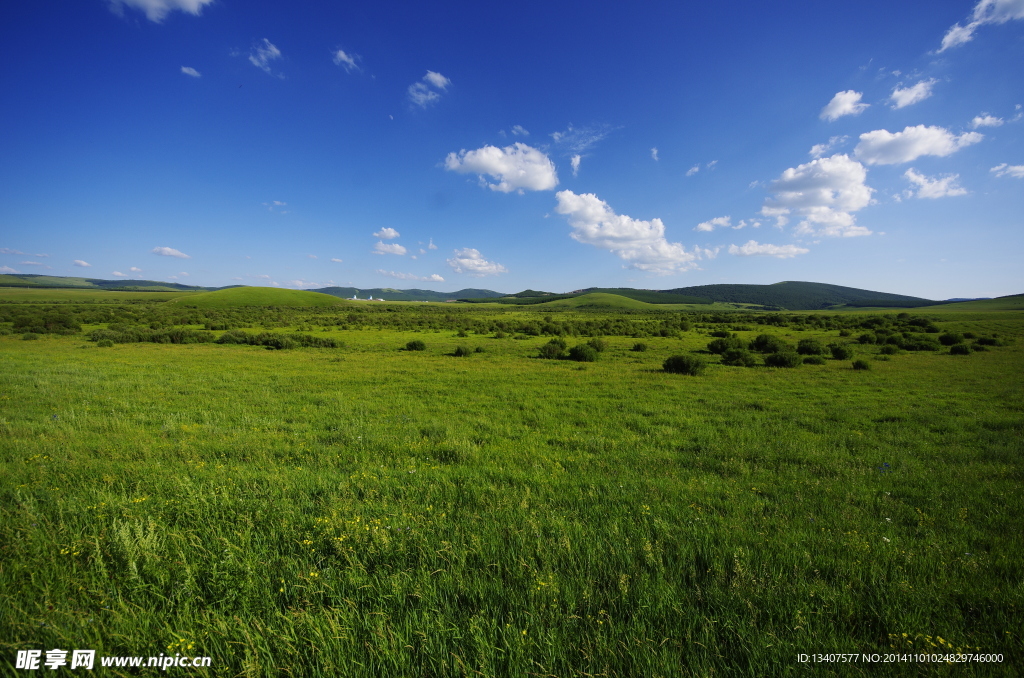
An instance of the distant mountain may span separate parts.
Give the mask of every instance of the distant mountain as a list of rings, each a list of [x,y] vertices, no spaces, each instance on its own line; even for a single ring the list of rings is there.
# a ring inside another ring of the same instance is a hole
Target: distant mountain
[[[666,290],[671,293],[701,297],[718,302],[747,303],[789,310],[817,310],[839,305],[867,305],[868,301],[873,306],[904,306],[909,307],[933,305],[938,302],[920,298],[820,283],[787,281],[770,285],[726,284],[695,286]]]
[[[32,274],[6,274],[0,276],[0,287],[49,288],[82,289],[99,289],[121,291],[211,291],[239,286],[217,287],[206,287],[180,284],[161,281],[141,280],[109,280],[75,277],[52,276]]]
[[[348,299],[357,296],[361,299],[372,297],[389,301],[452,301],[465,298],[496,298],[505,296],[501,293],[483,289],[465,289],[449,293],[418,289],[402,290],[387,288],[324,287],[312,291]]]

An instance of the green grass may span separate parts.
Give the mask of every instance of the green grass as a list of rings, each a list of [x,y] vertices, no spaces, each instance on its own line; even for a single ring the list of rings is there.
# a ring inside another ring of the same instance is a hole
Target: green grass
[[[199,293],[187,291],[156,291],[152,292],[112,291],[93,288],[89,289],[29,288],[1,288],[0,293],[0,302],[29,303],[49,303],[53,302],[64,303],[113,302],[140,301],[167,301],[173,299],[195,296]]]
[[[202,309],[242,307],[284,306],[289,307],[320,307],[343,306],[347,303],[337,297],[316,292],[262,287],[240,287],[193,294],[174,303]]]
[[[441,331],[348,330],[322,333],[345,341],[348,348],[269,351],[250,346],[125,344],[100,349],[80,337],[0,338],[0,606],[0,640],[8,657],[17,649],[94,648],[102,654],[146,656],[180,651],[213,657],[214,675],[278,676],[616,676],[807,675],[796,653],[930,651],[948,646],[1005,653],[1003,666],[818,665],[812,675],[1007,675],[1020,656],[1024,572],[1022,317],[1014,312],[937,316],[943,330],[998,333],[1017,342],[969,356],[905,353],[878,361],[876,345],[853,347],[874,369],[854,372],[848,360],[790,369],[724,367],[713,357],[704,377],[661,372],[666,357],[703,350],[710,336],[646,337],[647,352],[632,352],[633,337],[611,337],[598,363],[535,359],[547,336],[516,340]],[[792,343],[803,337],[836,342],[836,331],[757,327],[739,334],[773,333]],[[423,353],[400,350],[413,338],[427,343]],[[458,345],[485,352],[451,358]]]

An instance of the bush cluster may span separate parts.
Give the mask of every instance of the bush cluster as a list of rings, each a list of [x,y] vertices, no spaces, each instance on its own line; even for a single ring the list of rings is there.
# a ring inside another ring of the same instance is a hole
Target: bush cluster
[[[700,357],[689,355],[676,355],[666,359],[663,364],[663,370],[669,373],[690,375],[691,376],[698,376],[703,373],[706,367],[706,363]]]

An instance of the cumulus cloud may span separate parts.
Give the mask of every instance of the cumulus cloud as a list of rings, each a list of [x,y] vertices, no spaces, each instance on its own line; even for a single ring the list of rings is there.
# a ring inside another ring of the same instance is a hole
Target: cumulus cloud
[[[905,197],[928,198],[932,199],[950,196],[966,195],[968,191],[958,185],[959,175],[954,174],[944,176],[940,178],[930,178],[921,174],[910,168],[903,175],[918,188],[905,191]]]
[[[974,117],[971,122],[971,126],[974,130],[980,127],[996,127],[1000,126],[1004,123],[1004,119],[984,113]]]
[[[428,244],[427,249],[432,250],[436,250],[439,248],[432,242],[432,238],[430,238]]]
[[[405,247],[396,243],[386,243],[379,241],[374,247],[373,253],[378,254],[385,254],[404,255],[407,251]]]
[[[444,92],[451,83],[450,79],[437,72],[428,70],[425,76],[419,81],[409,86],[408,91],[408,97],[412,103],[423,108],[437,102],[440,98],[440,92]]]
[[[572,156],[570,160],[571,167],[572,171],[574,177],[578,175],[578,171],[581,163],[581,156],[578,154]]]
[[[185,254],[178,250],[168,247],[155,247],[151,252],[158,255],[187,259],[191,258],[189,255]]]
[[[112,274],[113,275],[117,277],[128,277],[123,273],[119,271],[113,271]]]
[[[518,125],[513,126],[512,130],[512,134],[516,136],[529,136],[530,133],[522,126],[517,124]]]
[[[0,273],[5,274],[16,274],[20,272],[15,269],[10,267],[5,265],[6,266],[0,266]]]
[[[330,261],[336,263],[343,263],[343,260],[339,258],[331,258]]]
[[[457,273],[463,273],[475,277],[481,277],[506,273],[507,269],[503,265],[486,260],[480,252],[472,247],[454,250],[454,257],[447,260],[448,265]]]
[[[1011,166],[1006,163],[1003,163],[990,169],[990,172],[994,173],[997,177],[1001,177],[1008,176],[1016,178],[1024,178],[1024,165]]]
[[[911,87],[903,88],[899,84],[894,90],[889,99],[893,104],[892,109],[899,109],[914,104],[927,98],[932,95],[932,87],[939,81],[935,79],[930,79],[919,82]]]
[[[1024,19],[1024,0],[979,0],[973,10],[970,20],[966,25],[956,24],[949,29],[943,38],[939,52],[971,41],[978,27],[988,24],[1001,24],[1013,20]]]
[[[134,267],[129,268],[130,272],[141,272],[142,270],[141,268],[132,266]]]
[[[119,16],[123,16],[125,7],[137,9],[144,12],[149,20],[156,23],[161,23],[169,12],[177,10],[199,16],[204,5],[210,4],[213,0],[110,0],[110,9]]]
[[[200,78],[201,74],[194,68],[186,66],[181,66],[181,72],[194,78]]]
[[[318,256],[313,254],[307,254],[307,258],[316,260],[317,258],[318,260]]]
[[[847,115],[858,115],[870,105],[860,101],[864,94],[851,90],[836,93],[832,99],[821,111],[819,118],[831,121]]]
[[[656,147],[652,147],[651,150],[651,156],[653,160],[657,161],[659,160],[658,153],[658,148]]]
[[[728,249],[729,254],[740,256],[769,256],[783,259],[788,258],[792,258],[800,254],[808,253],[809,249],[804,248],[793,245],[788,245],[780,246],[768,244],[760,244],[754,240],[750,240],[742,246],[730,245]]]
[[[392,271],[388,271],[381,269],[377,269],[376,273],[402,280],[411,280],[427,282],[444,282],[444,278],[436,273],[429,276],[419,276],[411,274]]]
[[[342,67],[348,72],[359,69],[357,62],[360,58],[359,55],[346,53],[343,49],[337,49],[332,52],[332,59],[334,64]]]
[[[869,165],[897,164],[912,161],[921,156],[929,155],[942,157],[947,156],[966,146],[976,143],[983,139],[983,135],[977,132],[969,132],[956,136],[943,127],[918,125],[906,127],[902,132],[892,133],[883,129],[867,132],[860,135],[860,142],[855,149],[855,155]]]
[[[270,66],[270,62],[280,58],[282,55],[279,49],[264,37],[262,43],[255,44],[249,56],[249,61],[254,65],[269,74],[273,74]]]
[[[841,136],[832,136],[827,143],[817,144],[812,147],[809,153],[813,158],[818,158],[833,150],[840,145],[844,144],[848,140],[848,136],[845,135]]]
[[[699,252],[688,252],[681,244],[668,242],[665,237],[665,228],[663,222],[657,218],[647,221],[616,214],[609,205],[593,194],[576,194],[567,189],[556,193],[557,202],[556,211],[566,216],[573,231],[570,236],[579,242],[592,245],[612,252],[627,262],[629,268],[660,274],[681,272],[695,267]]]
[[[554,165],[545,153],[519,141],[510,146],[499,148],[490,145],[471,151],[461,150],[458,154],[450,152],[445,161],[445,169],[461,173],[474,173],[480,175],[481,184],[493,190],[507,193],[516,190],[521,193],[525,190],[549,190],[555,187],[558,181]],[[498,183],[488,183],[482,175],[487,175],[495,179]]]
[[[400,233],[396,230],[389,227],[385,227],[379,231],[372,234],[375,237],[386,240],[393,239],[400,237]]]
[[[804,218],[797,227],[797,234],[845,237],[869,235],[871,231],[856,224],[853,213],[871,204],[871,196],[874,190],[865,184],[866,170],[863,165],[844,154],[837,154],[827,158],[820,158],[784,171],[781,176],[769,185],[775,196],[766,201],[761,211],[762,216],[776,219],[779,226],[785,225],[791,213]]]
[[[85,261],[81,260],[75,260],[71,263],[76,266],[81,267],[92,267],[90,266],[92,265]]]
[[[722,217],[717,217],[707,221],[700,223],[693,229],[697,231],[710,232],[718,228],[732,228],[731,220],[731,216],[724,216]]]

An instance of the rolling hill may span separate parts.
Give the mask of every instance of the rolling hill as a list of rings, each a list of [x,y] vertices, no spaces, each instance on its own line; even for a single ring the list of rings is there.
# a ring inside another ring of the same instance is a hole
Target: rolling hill
[[[688,287],[666,290],[670,293],[703,297],[712,301],[755,304],[789,310],[817,310],[861,301],[883,302],[895,302],[899,305],[911,304],[921,306],[935,304],[931,300],[903,295],[886,293],[820,283],[787,281],[770,285],[724,284]]]
[[[328,307],[345,305],[344,300],[334,296],[310,291],[261,287],[237,287],[196,294],[166,302],[186,307],[207,308],[251,307],[270,307],[274,306],[291,307]]]
[[[110,280],[76,277],[50,276],[34,274],[5,274],[0,276],[0,287],[49,288],[114,290],[119,291],[210,291],[228,288],[208,287],[186,285],[161,281],[141,280]]]
[[[347,299],[357,296],[361,299],[366,299],[371,296],[389,301],[432,301],[437,302],[450,301],[469,297],[490,299],[505,296],[501,293],[483,289],[465,289],[449,293],[429,290],[415,289],[400,290],[392,288],[325,287],[313,290],[312,291]]]

